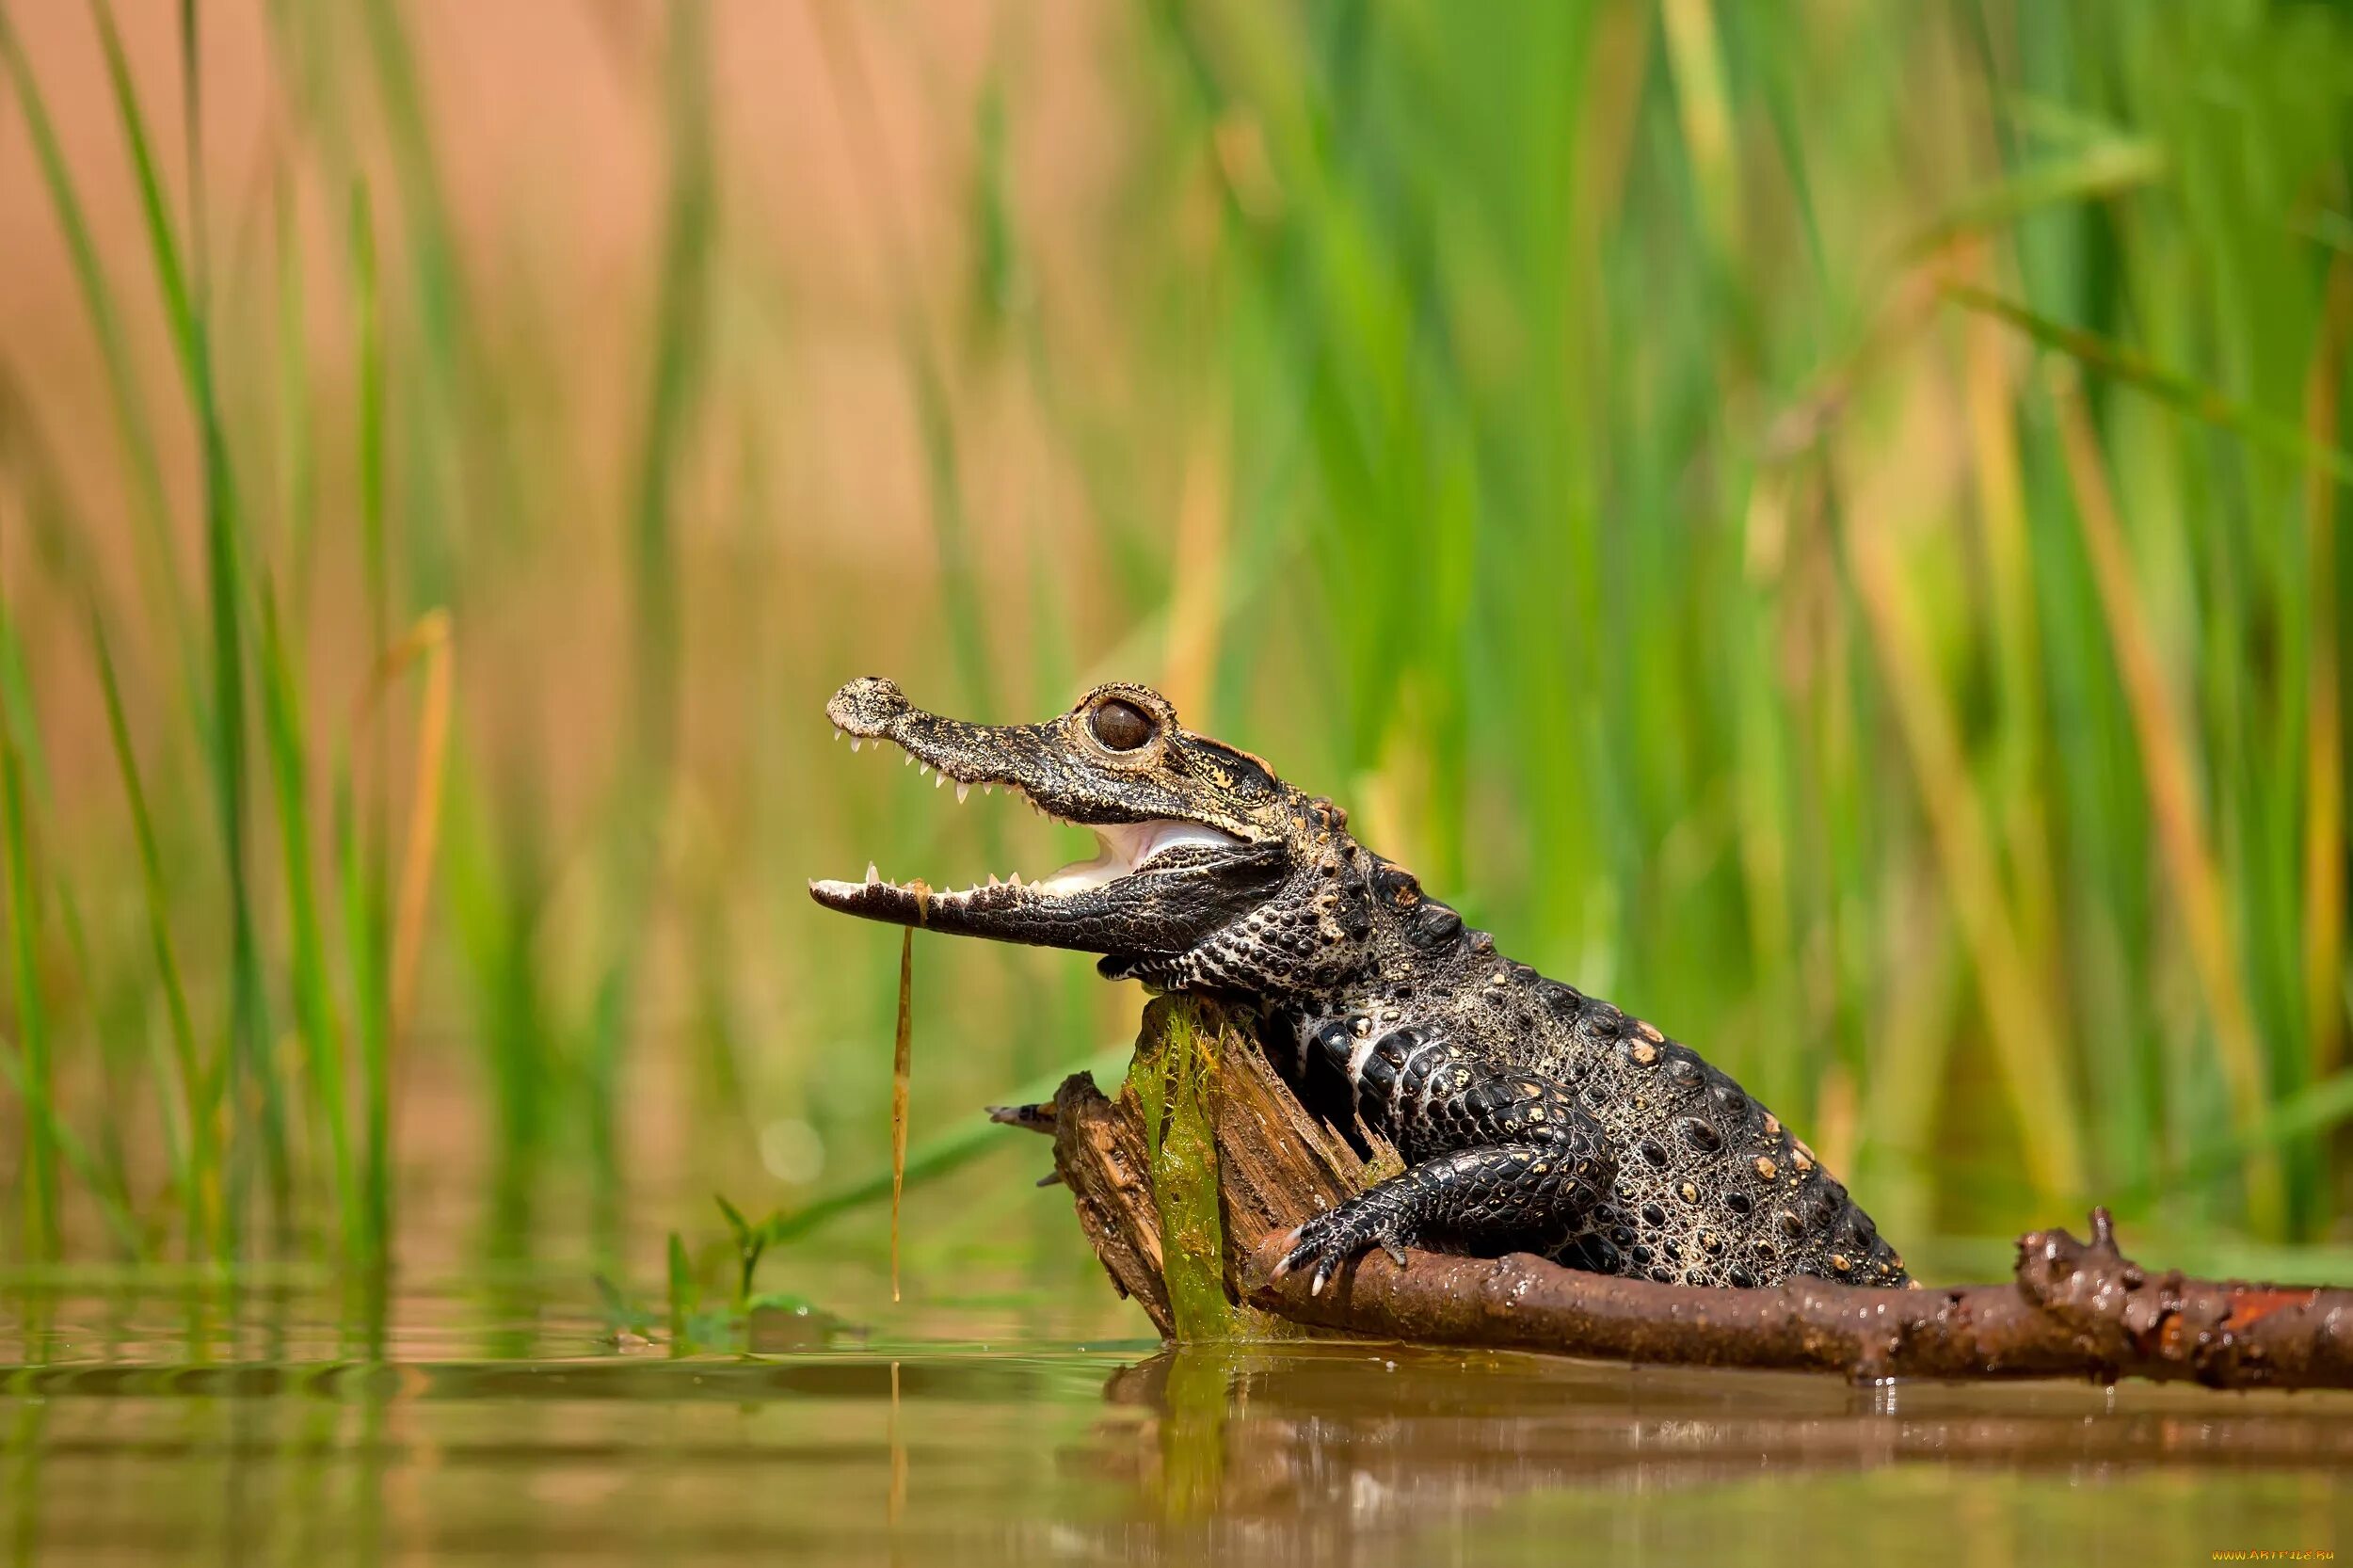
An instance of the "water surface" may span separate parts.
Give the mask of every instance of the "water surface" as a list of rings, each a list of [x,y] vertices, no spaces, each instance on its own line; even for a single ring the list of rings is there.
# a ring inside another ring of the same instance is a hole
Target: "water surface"
[[[1805,1376],[1637,1369],[1559,1358],[1327,1343],[1166,1352],[1144,1341],[1006,1340],[1007,1314],[980,1304],[920,1313],[921,1340],[813,1330],[782,1353],[679,1357],[600,1322],[586,1291],[508,1292],[504,1321],[479,1295],[401,1297],[371,1333],[301,1292],[249,1292],[233,1305],[115,1293],[17,1295],[0,1342],[21,1355],[0,1379],[0,1538],[16,1561],[625,1561],[1503,1563],[1754,1560],[1771,1543],[1816,1559],[1985,1563],[2203,1562],[2231,1550],[2330,1552],[2353,1542],[2353,1399],[2046,1384],[1854,1387]]]

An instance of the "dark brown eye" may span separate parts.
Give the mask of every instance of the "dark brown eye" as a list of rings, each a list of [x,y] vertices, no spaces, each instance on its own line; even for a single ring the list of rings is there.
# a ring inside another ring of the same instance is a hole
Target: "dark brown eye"
[[[1103,701],[1093,710],[1089,721],[1094,736],[1106,747],[1114,751],[1131,751],[1144,745],[1151,737],[1154,726],[1148,716],[1135,706],[1124,700],[1113,698]]]

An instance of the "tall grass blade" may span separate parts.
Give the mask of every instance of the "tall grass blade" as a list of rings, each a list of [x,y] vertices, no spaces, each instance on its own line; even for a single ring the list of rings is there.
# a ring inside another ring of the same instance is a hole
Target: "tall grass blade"
[[[158,286],[162,294],[166,323],[184,376],[193,387],[198,371],[194,325],[195,312],[168,197],[164,191],[152,140],[110,0],[90,0],[90,8],[103,47],[111,92],[136,178],[142,219]]]
[[[217,1112],[211,1091],[212,1077],[202,1069],[175,942],[171,933],[169,904],[154,827],[125,717],[115,664],[103,622],[93,606],[90,628],[116,763],[130,811],[140,866],[142,897],[150,944],[162,994],[186,1152],[180,1185],[187,1220],[190,1254],[196,1259],[216,1256],[219,1244],[221,1190],[216,1134]]]
[[[632,1024],[646,910],[654,895],[657,879],[655,829],[672,779],[680,690],[680,593],[673,516],[675,476],[704,368],[717,190],[712,139],[707,15],[701,0],[672,0],[665,76],[671,146],[662,266],[651,345],[651,365],[633,480],[630,532],[632,635],[632,742],[617,801],[624,822],[613,840],[612,941],[591,1023],[587,1082],[601,1238],[617,1240],[618,1145],[614,1120],[624,1034]]]
[[[56,1258],[60,1251],[57,1125],[45,996],[40,946],[40,908],[22,763],[12,724],[0,724],[0,846],[6,849],[7,904],[10,930],[10,952],[20,1060],[11,1071],[26,1106],[24,1168],[24,1255],[36,1259]]]
[[[1737,253],[1739,240],[1738,181],[1735,165],[1733,120],[1726,89],[1722,54],[1710,0],[1661,0],[1661,19],[1673,75],[1687,153],[1707,232],[1719,264],[1727,264]]]
[[[376,227],[370,185],[362,179],[354,181],[349,200],[348,234],[357,336],[356,462],[362,567],[369,617],[370,648],[380,655],[390,640],[391,576],[386,530],[385,426],[387,377]]]
[[[2345,483],[2353,483],[2353,453],[2297,425],[2230,398],[2182,375],[2161,367],[2143,355],[2099,334],[2064,324],[1970,283],[1948,280],[1943,286],[1945,296],[1962,306],[2006,321],[2045,347],[2068,357],[2087,368],[2138,388],[2185,415],[2238,435],[2255,446]]]
[[[2154,183],[2167,172],[2162,151],[2154,142],[2109,136],[2066,158],[2025,168],[1955,203],[1907,246],[1907,254],[1924,258],[1963,235],[2007,228],[2037,213],[2052,208],[2117,197]]]
[[[671,1356],[681,1356],[691,1353],[695,1348],[691,1336],[691,1328],[699,1297],[684,1244],[678,1232],[669,1232],[665,1252],[669,1343]]]
[[[343,1037],[335,1016],[324,927],[317,909],[304,725],[295,672],[280,629],[274,597],[264,591],[258,654],[264,744],[274,784],[280,841],[282,884],[291,947],[289,957],[295,1020],[304,1047],[311,1095],[311,1126],[324,1142],[345,1256],[357,1257],[367,1252],[367,1229],[353,1152]]]
[[[309,314],[299,225],[299,203],[292,181],[280,181],[274,201],[276,267],[275,287],[277,495],[277,551],[285,564],[282,579],[290,584],[291,621],[298,628],[309,621],[318,546],[318,461],[312,427],[313,389],[308,350]]]
[[[377,1269],[389,1261],[393,1210],[389,1092],[389,1004],[380,879],[369,855],[355,799],[352,776],[347,760],[338,766],[334,792],[333,831],[353,1036],[361,1086],[359,1189],[361,1212],[360,1227],[367,1264]]]
[[[2098,444],[2080,396],[2071,385],[2056,392],[2061,444],[2110,639],[2140,747],[2140,760],[2172,891],[2217,1037],[2232,1101],[2232,1122],[2243,1136],[2255,1126],[2267,1100],[2267,1075],[2230,925],[2233,899],[2205,832],[2189,746],[2174,711]],[[2262,1234],[2276,1239],[2285,1230],[2286,1211],[2282,1174],[2272,1150],[2251,1149],[2248,1168],[2249,1215]]]
[[[203,160],[200,8],[196,0],[180,0],[179,27],[184,137],[186,162],[188,393],[199,436],[214,721],[210,748],[221,852],[227,873],[227,913],[231,946],[229,1023],[231,1076],[228,1096],[233,1117],[250,1097],[257,1106],[261,1165],[276,1221],[281,1228],[290,1221],[292,1176],[280,1086],[264,1056],[267,1032],[261,953],[256,932],[248,848],[248,814],[245,650],[241,614],[246,583],[237,496],[218,400],[212,357]],[[231,1226],[243,1225],[244,1160],[232,1157],[226,1210]]]
[[[344,872],[347,930],[353,934],[354,972],[364,977],[360,1041],[366,1168],[361,1181],[373,1234],[379,1247],[390,1243],[392,1178],[392,1063],[404,1039],[412,1011],[416,971],[423,952],[431,878],[438,850],[452,704],[453,663],[447,613],[437,609],[424,617],[381,658],[355,713],[355,726],[379,755],[383,695],[409,669],[422,662],[425,676],[399,887],[389,929],[383,927],[387,906],[381,873],[373,856],[362,851],[344,799]]]
[[[0,6],[0,64],[13,87],[52,206],[67,246],[83,303],[98,344],[132,495],[134,516],[138,525],[143,585],[191,671],[199,667],[192,615],[178,567],[161,460],[141,382],[122,328],[120,309],[72,170],[66,162],[43,94],[8,8]]]
[[[81,1181],[123,1256],[135,1263],[146,1255],[144,1240],[125,1196],[120,1173],[109,1169],[107,1160],[93,1153],[74,1130],[57,1116],[54,1097],[36,1083],[28,1059],[20,1059],[0,1041],[0,1072],[27,1107],[27,1123],[51,1143],[56,1157]]]
[[[418,725],[418,746],[411,782],[411,814],[407,829],[392,935],[392,1041],[399,1042],[413,1013],[416,972],[423,954],[427,899],[439,840],[440,808],[443,787],[453,699],[454,656],[447,613],[440,610],[429,613],[410,634],[409,646],[421,649],[426,666],[425,686]]]
[[[2329,1077],[2344,1061],[2346,1008],[2344,982],[2346,900],[2344,740],[2337,501],[2342,481],[2316,467],[2304,472],[2305,548],[2309,607],[2303,840],[2303,997],[2311,1076],[2315,1082]],[[2329,267],[2320,336],[2315,347],[2306,391],[2306,431],[2318,445],[2334,441],[2339,425],[2339,398],[2349,335],[2353,337],[2353,255],[2340,254]]]
[[[1842,515],[1837,523],[1845,555],[1905,741],[1946,892],[1971,955],[1986,1017],[2000,1021],[1992,1035],[2025,1162],[2037,1191],[2053,1203],[2072,1203],[2086,1191],[2087,1174],[2076,1097],[2065,1075],[2063,1038],[2015,928],[2006,895],[1994,876],[1993,842],[1981,800],[1974,792],[1950,704],[1929,662],[1920,614],[1885,531],[1871,520]]]
[[[380,668],[356,720],[366,799],[364,825],[352,823],[345,858],[346,928],[350,935],[363,1076],[366,1083],[366,1188],[374,1244],[380,1255],[389,1251],[392,1227],[391,1060],[398,1037],[389,880],[390,766],[384,726],[369,722],[385,679]],[[376,225],[370,185],[363,177],[353,181],[347,212],[347,240],[357,338],[355,453],[369,651],[379,660],[389,658],[392,587],[386,524],[385,423],[387,380]]]

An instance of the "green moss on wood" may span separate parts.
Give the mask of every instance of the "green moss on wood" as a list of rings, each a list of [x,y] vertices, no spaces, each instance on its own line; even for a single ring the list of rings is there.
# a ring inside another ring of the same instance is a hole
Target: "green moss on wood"
[[[1162,1267],[1177,1341],[1190,1343],[1241,1337],[1242,1325],[1224,1286],[1224,1231],[1219,1203],[1218,1168],[1210,1096],[1220,1037],[1190,1001],[1172,998],[1150,1008],[1128,1080],[1141,1110],[1149,1156],[1149,1176],[1162,1232]]]

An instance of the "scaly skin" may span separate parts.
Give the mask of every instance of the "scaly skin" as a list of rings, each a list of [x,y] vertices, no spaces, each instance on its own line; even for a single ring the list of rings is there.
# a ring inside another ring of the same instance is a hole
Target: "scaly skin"
[[[1589,1271],[1705,1286],[1762,1287],[1807,1274],[1874,1286],[1908,1284],[1902,1262],[1810,1150],[1728,1077],[1651,1025],[1506,957],[1407,872],[1357,843],[1337,807],[1289,786],[1254,756],[1183,730],[1167,700],[1142,685],[1106,685],[1045,725],[988,727],[944,719],[912,707],[890,681],[868,677],[840,689],[827,715],[856,742],[888,740],[960,787],[1013,788],[1048,814],[1097,830],[1105,858],[1041,882],[938,892],[880,880],[811,883],[814,898],[837,910],[900,924],[1096,952],[1105,976],[1211,995],[1246,1016],[1302,1101],[1346,1131],[1357,1120],[1396,1145],[1409,1168],[1303,1225],[1284,1267],[1312,1269],[1314,1288],[1369,1247],[1429,1242],[1489,1254],[1528,1249]]]

